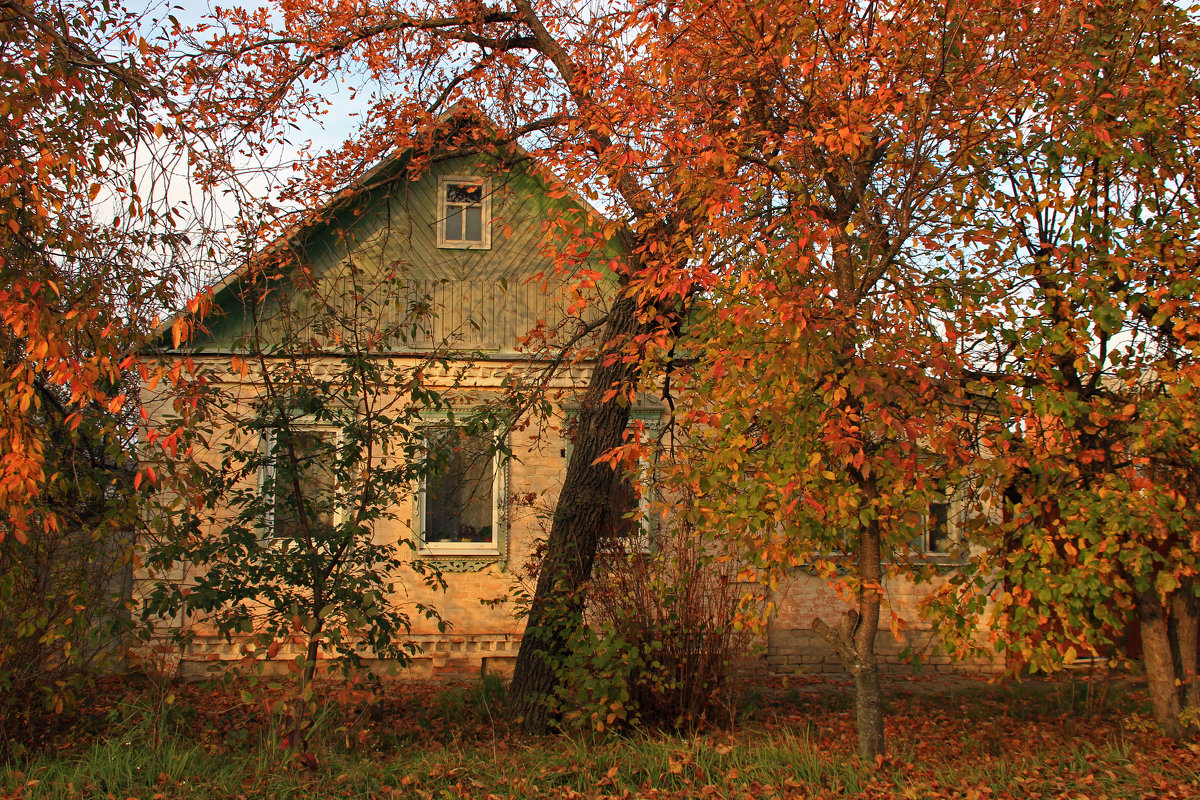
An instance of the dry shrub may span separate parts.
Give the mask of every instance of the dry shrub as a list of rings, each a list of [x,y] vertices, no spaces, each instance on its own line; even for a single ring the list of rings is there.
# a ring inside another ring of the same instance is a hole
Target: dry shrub
[[[640,537],[618,526],[598,559],[590,590],[586,627],[577,633],[573,655],[561,669],[560,710],[567,721],[601,730],[639,725],[674,730],[694,729],[709,724],[725,726],[733,722],[732,676],[751,643],[750,633],[737,624],[743,593],[731,561],[722,558],[718,548],[684,523],[664,523]]]

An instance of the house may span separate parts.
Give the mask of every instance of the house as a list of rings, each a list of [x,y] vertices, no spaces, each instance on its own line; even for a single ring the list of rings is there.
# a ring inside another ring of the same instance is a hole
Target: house
[[[455,145],[458,155],[438,155],[414,178],[408,153],[386,160],[322,211],[319,219],[289,233],[213,288],[211,310],[200,319],[180,315],[164,324],[162,357],[168,364],[187,358],[217,399],[205,443],[190,455],[202,468],[236,467],[217,507],[189,531],[204,536],[226,534],[234,516],[257,514],[260,538],[282,543],[297,536],[305,515],[296,513],[296,497],[307,494],[310,523],[335,527],[348,517],[345,494],[331,473],[346,445],[347,419],[391,427],[374,445],[392,448],[372,466],[389,477],[390,506],[372,515],[373,544],[397,549],[389,558],[409,563],[383,602],[412,611],[409,641],[420,648],[410,672],[420,675],[503,669],[515,658],[521,627],[510,607],[480,603],[513,593],[515,566],[528,562],[565,466],[567,443],[562,434],[563,410],[587,376],[581,366],[556,366],[557,337],[574,335],[581,323],[574,282],[558,276],[547,246],[550,226],[584,226],[597,213],[573,197],[556,195],[519,157],[510,162]],[[202,613],[163,620],[163,628],[187,629],[194,637],[182,652],[185,673],[246,655],[243,641],[227,641]],[[463,420],[519,400],[521,383],[537,383],[537,401],[559,405],[534,421],[528,413],[496,442],[485,441],[488,424]],[[266,396],[275,391],[277,402],[298,406],[289,419],[288,445],[301,451],[299,468],[285,476],[280,430],[262,421]],[[163,385],[145,400],[150,431],[173,429],[176,399]],[[198,569],[181,558],[164,573],[180,586],[195,585]],[[375,373],[370,388],[353,371],[352,358],[366,354]],[[444,456],[436,474],[396,463]],[[140,572],[143,600],[150,600],[153,564]],[[423,580],[430,567],[441,573],[444,590]],[[312,391],[325,393],[328,408],[312,409]],[[274,654],[283,659],[298,645],[286,643]],[[184,342],[177,338],[184,325],[195,326]],[[424,608],[436,608],[442,620],[424,617]],[[211,552],[201,573],[218,567]],[[602,313],[591,303],[583,313]]]
[[[566,469],[571,404],[588,377],[587,364],[561,359],[562,345],[587,331],[588,314],[603,313],[604,279],[580,282],[556,265],[551,238],[565,231],[575,242],[593,236],[603,217],[583,201],[551,186],[523,157],[475,153],[454,126],[472,119],[450,116],[445,150],[433,153],[419,170],[411,152],[388,159],[323,209],[318,218],[288,233],[213,288],[211,310],[202,317],[178,316],[164,324],[161,357],[167,364],[187,362],[206,399],[182,399],[165,384],[147,393],[146,458],[173,461],[161,474],[192,467],[209,485],[207,498],[182,526],[170,520],[188,501],[169,494],[160,524],[166,546],[148,545],[138,574],[140,596],[146,607],[161,613],[160,632],[186,631],[186,645],[161,647],[190,675],[219,663],[266,656],[279,665],[321,640],[309,653],[319,655],[340,644],[372,661],[371,643],[393,634],[414,647],[407,675],[422,677],[511,671],[523,627],[511,599],[548,528],[548,517]],[[777,611],[766,641],[766,666],[778,671],[842,669],[811,629],[814,616],[835,613],[841,604],[818,578],[800,573],[777,591]],[[328,558],[341,535],[356,535],[364,553],[329,568],[354,572],[348,592],[385,591],[371,602],[406,615],[384,631],[363,629],[352,607],[336,625],[328,623],[313,588],[290,594],[282,584],[307,580],[306,559]],[[178,425],[180,414],[203,417],[183,455],[156,448]],[[237,619],[214,604],[192,603],[186,614],[170,602],[216,590],[236,595]],[[231,547],[255,554],[255,572],[236,572],[226,555]],[[916,587],[897,587],[893,605],[915,619]],[[605,251],[587,248],[579,270],[602,276]],[[261,624],[275,625],[270,647],[257,646],[247,637]],[[634,414],[653,422],[660,408],[648,402]],[[374,481],[368,493],[360,484],[368,456]],[[931,532],[928,548],[944,546],[944,526]],[[897,664],[906,642],[883,652]],[[187,541],[186,552],[169,542]]]

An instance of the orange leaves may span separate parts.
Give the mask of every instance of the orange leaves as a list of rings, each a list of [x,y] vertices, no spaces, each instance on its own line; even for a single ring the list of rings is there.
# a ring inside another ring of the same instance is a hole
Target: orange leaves
[[[171,325],[171,333],[173,346],[177,348],[189,338],[191,327],[188,319],[181,314]]]
[[[157,481],[157,475],[152,466],[146,466],[134,475],[133,483],[135,490],[139,489],[143,482],[147,483],[150,487],[156,485]]]

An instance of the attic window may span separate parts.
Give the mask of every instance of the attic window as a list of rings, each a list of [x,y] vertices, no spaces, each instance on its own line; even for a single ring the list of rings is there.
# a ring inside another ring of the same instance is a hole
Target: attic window
[[[468,176],[443,176],[438,180],[437,243],[438,248],[461,249],[490,249],[491,201],[488,183],[485,179]]]

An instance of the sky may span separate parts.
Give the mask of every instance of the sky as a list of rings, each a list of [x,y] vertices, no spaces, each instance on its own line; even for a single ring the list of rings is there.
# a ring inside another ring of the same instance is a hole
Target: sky
[[[217,229],[231,224],[240,212],[237,195],[260,197],[272,194],[272,187],[294,174],[288,169],[279,169],[296,162],[302,152],[314,153],[338,147],[356,132],[364,92],[356,104],[350,100],[350,86],[344,82],[330,82],[321,89],[330,104],[329,113],[319,118],[301,120],[299,129],[292,132],[290,144],[278,148],[255,163],[247,162],[237,165],[243,171],[239,178],[240,188],[207,193],[200,190],[182,159],[140,149],[136,156],[138,180],[145,194],[159,193],[184,211],[182,218],[195,233],[192,237],[193,249],[185,254],[186,267],[179,267],[185,279],[181,300],[214,283],[234,268],[235,255],[223,250],[232,243],[202,238],[199,231]],[[218,4],[188,0],[184,2],[146,2],[139,5],[139,0],[128,0],[127,9],[144,13],[143,34],[148,40],[160,33],[171,15],[185,28],[196,26],[212,16]],[[236,5],[251,9],[270,4],[252,1],[219,4],[227,8]],[[216,244],[215,258],[207,249]],[[164,170],[163,158],[172,159]]]

